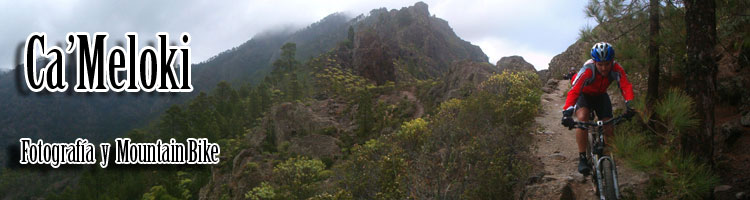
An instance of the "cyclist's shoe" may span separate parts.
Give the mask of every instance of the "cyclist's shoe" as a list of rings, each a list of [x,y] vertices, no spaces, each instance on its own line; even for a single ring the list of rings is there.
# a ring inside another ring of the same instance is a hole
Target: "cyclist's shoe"
[[[585,154],[583,154],[579,156],[579,162],[578,169],[579,173],[583,174],[584,176],[588,176],[588,175],[590,171],[590,167],[589,165],[586,157]]]

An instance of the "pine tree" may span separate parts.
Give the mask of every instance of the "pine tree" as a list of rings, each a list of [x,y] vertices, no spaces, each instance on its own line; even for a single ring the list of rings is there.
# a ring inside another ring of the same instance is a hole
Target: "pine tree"
[[[248,111],[249,115],[248,120],[251,121],[255,121],[256,118],[260,117],[262,110],[262,105],[261,107],[262,102],[261,99],[260,94],[257,89],[253,89],[250,93],[248,100]]]
[[[233,89],[229,83],[222,81],[217,86],[213,93],[212,99],[216,109],[216,120],[219,126],[219,134],[221,138],[227,138],[235,136],[242,133],[243,129],[241,125],[239,114],[241,104],[238,93]]]
[[[295,72],[291,72],[290,76],[289,85],[289,92],[288,92],[290,101],[291,100],[296,100],[301,98],[302,96],[302,89],[299,81]]]
[[[714,107],[716,92],[716,88],[717,64],[714,55],[714,48],[716,44],[716,32],[715,1],[711,0],[685,0],[685,20],[687,33],[686,42],[687,46],[686,81],[687,91],[696,101],[696,106],[698,114],[702,120],[698,133],[691,137],[687,137],[683,142],[683,147],[692,147],[686,149],[703,160],[709,161],[713,166],[713,161],[712,157],[713,151],[714,123]]]
[[[161,139],[175,138],[180,141],[184,140],[184,130],[185,125],[184,118],[184,114],[180,106],[174,105],[169,108],[161,118],[161,122],[159,125]]]
[[[659,17],[660,13],[659,9],[660,5],[660,0],[650,0],[649,11],[650,30],[649,33],[649,73],[648,80],[647,99],[649,108],[652,108],[658,96],[659,78],[660,73],[659,70],[659,43],[657,39],[658,38],[660,25],[659,24]]]
[[[296,44],[294,43],[285,43],[281,48],[282,52],[280,58],[276,61],[280,62],[278,67],[280,67],[283,73],[284,72],[290,72],[296,69],[298,62],[295,57],[296,55]]]
[[[195,99],[191,101],[186,112],[188,128],[189,132],[186,137],[200,138],[199,137],[207,138],[210,140],[214,140],[219,137],[218,132],[219,126],[217,123],[216,111],[214,105],[213,99],[204,93],[202,91]]]
[[[348,48],[353,48],[355,34],[354,29],[352,26],[349,26],[348,31],[347,39],[347,43],[346,43]]]
[[[269,108],[272,104],[271,99],[272,101],[271,96],[267,83],[263,83],[259,84],[256,89],[256,93],[259,97],[259,100],[260,110],[259,110],[261,113]]]
[[[358,106],[356,114],[356,120],[358,125],[357,130],[357,136],[361,139],[365,139],[369,135],[370,131],[372,131],[375,120],[373,116],[373,108],[372,104],[373,94],[369,89],[365,88],[360,91],[358,95],[357,104]]]

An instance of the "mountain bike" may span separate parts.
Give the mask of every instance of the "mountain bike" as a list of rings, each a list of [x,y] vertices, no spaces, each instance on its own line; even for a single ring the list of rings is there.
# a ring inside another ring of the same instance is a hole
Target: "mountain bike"
[[[605,140],[604,131],[603,132],[604,125],[611,124],[615,125],[625,121],[624,115],[621,115],[606,121],[587,122],[575,121],[575,128],[579,128],[588,129],[588,146],[586,152],[588,156],[588,163],[593,169],[592,181],[598,195],[601,200],[619,199],[621,198],[618,185],[616,164],[612,156],[604,155]]]

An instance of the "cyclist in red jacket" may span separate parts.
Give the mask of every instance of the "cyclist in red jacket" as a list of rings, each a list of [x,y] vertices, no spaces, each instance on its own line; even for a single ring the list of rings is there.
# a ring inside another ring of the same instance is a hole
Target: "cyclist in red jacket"
[[[567,97],[563,110],[562,124],[570,129],[574,128],[574,123],[572,116],[574,112],[579,121],[589,121],[589,115],[592,110],[600,120],[605,121],[613,117],[612,112],[612,107],[609,95],[607,93],[607,89],[613,81],[617,83],[625,100],[627,111],[625,117],[629,118],[634,115],[634,111],[630,108],[629,103],[634,97],[632,87],[627,78],[624,70],[614,59],[615,52],[613,47],[609,43],[601,42],[594,45],[591,50],[591,59],[585,62],[583,66],[574,77],[572,83],[572,87],[568,93]],[[579,160],[578,171],[583,174],[588,174],[590,168],[586,161],[586,157],[587,139],[586,130],[582,128],[576,128],[576,140],[578,145],[579,155]],[[605,125],[604,130],[606,138],[612,138],[613,134],[612,125]]]

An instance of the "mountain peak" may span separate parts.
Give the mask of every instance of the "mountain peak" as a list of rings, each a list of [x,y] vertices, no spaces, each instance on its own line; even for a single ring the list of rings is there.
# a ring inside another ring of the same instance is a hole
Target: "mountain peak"
[[[430,16],[427,3],[418,2],[412,6],[387,11],[383,8],[372,10],[369,16],[358,21],[355,27],[356,31],[352,38],[352,46],[351,65],[359,74],[380,84],[390,81],[397,81],[415,79],[422,79],[440,76],[446,72],[454,61],[467,59],[478,62],[488,62],[488,58],[479,47],[459,38],[445,20]]]
[[[515,56],[502,57],[497,63],[497,68],[502,72],[507,70],[510,71],[529,71],[536,72],[536,70],[533,65],[524,60],[524,58],[520,56],[514,55]]]
[[[428,5],[425,3],[420,1],[420,2],[415,3],[414,6],[413,6],[409,8],[415,12],[415,13],[420,14],[426,16],[430,16],[430,14],[428,9]]]

